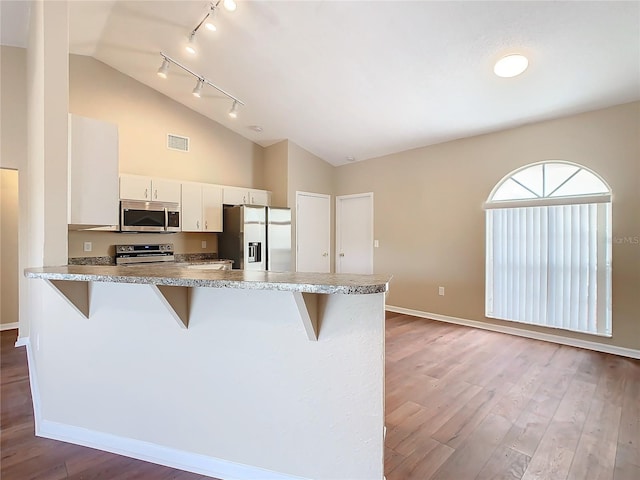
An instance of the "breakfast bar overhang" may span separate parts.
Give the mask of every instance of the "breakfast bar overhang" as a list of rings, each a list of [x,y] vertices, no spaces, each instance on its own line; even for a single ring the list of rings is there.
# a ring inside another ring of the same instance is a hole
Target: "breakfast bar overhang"
[[[34,319],[28,347],[37,432],[41,436],[82,444],[223,479],[383,479],[384,408],[384,301],[390,277],[382,275],[351,275],[231,271],[197,271],[174,267],[63,266],[27,269],[24,275],[55,287],[41,290],[49,307],[45,318]]]

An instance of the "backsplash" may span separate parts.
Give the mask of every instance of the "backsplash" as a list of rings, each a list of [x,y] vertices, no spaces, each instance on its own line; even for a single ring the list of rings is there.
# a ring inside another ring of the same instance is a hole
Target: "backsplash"
[[[81,259],[89,257],[105,258],[105,260],[96,260],[107,262],[106,257],[111,258],[111,262],[105,264],[114,264],[115,253],[114,244],[148,244],[173,243],[176,256],[185,254],[192,255],[217,255],[218,249],[218,237],[216,233],[199,233],[183,232],[168,234],[125,233],[102,231],[68,231],[68,259]],[[84,251],[85,242],[91,243],[91,251]],[[206,247],[202,249],[202,242],[206,242]]]

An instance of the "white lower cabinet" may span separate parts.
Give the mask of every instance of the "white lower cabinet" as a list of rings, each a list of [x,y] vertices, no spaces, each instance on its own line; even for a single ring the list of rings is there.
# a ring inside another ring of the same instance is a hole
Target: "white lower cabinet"
[[[222,232],[222,210],[223,188],[218,186],[207,184],[189,182],[182,184],[181,210],[182,220],[182,231],[187,232]]]

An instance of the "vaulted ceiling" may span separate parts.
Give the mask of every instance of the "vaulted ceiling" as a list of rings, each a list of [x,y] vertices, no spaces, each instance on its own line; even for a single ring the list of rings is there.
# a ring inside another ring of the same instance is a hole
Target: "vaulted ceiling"
[[[198,30],[196,55],[189,55],[184,48],[188,35],[209,10],[209,1],[119,1],[70,1],[70,53],[90,55],[265,147],[286,137],[334,165],[344,164],[349,156],[361,160],[418,147],[614,105],[640,99],[640,2],[590,1],[521,2],[341,1],[239,1],[235,13],[218,8],[217,31]],[[157,76],[162,51],[244,102],[236,119],[229,118],[230,100],[208,86],[198,100],[191,93],[197,79],[172,65],[167,80]],[[492,72],[495,61],[509,53],[524,53],[529,59],[529,69],[515,78],[499,78]],[[2,43],[14,43],[5,38],[6,17],[19,15],[13,2],[2,1]],[[14,27],[11,36],[24,31]]]

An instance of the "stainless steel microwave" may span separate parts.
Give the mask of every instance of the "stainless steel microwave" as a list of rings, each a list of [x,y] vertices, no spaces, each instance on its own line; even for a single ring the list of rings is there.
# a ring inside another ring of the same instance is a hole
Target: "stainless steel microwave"
[[[128,201],[121,201],[120,216],[120,231],[125,232],[150,232],[163,233],[178,232],[181,230],[180,217],[180,207],[178,203],[162,202]]]

